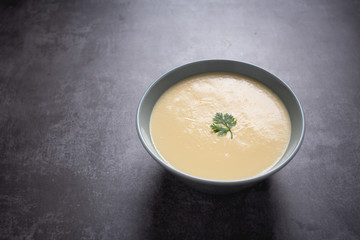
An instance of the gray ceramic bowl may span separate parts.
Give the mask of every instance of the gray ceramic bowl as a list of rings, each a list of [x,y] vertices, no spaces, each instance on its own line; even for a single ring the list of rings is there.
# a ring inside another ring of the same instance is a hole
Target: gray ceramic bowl
[[[305,124],[303,111],[299,101],[291,89],[281,80],[272,74],[256,66],[241,62],[226,60],[206,60],[187,64],[179,67],[167,73],[154,82],[147,90],[140,101],[137,112],[137,130],[140,139],[145,148],[156,161],[166,169],[194,188],[204,192],[221,194],[235,192],[244,188],[252,185],[268,177],[283,168],[294,156],[299,149],[304,136]],[[271,169],[259,175],[250,178],[237,180],[214,180],[201,178],[179,171],[168,163],[158,153],[154,147],[150,134],[149,127],[150,118],[153,107],[160,96],[170,87],[176,83],[188,77],[207,72],[227,72],[241,74],[257,80],[265,85],[278,95],[285,105],[290,116],[292,132],[289,145],[280,161]]]

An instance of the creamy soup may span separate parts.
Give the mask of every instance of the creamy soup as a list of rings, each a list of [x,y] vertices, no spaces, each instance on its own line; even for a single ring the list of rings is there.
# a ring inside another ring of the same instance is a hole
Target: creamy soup
[[[181,171],[197,177],[220,180],[231,180],[248,178],[259,174],[271,168],[281,157],[287,147],[290,138],[291,128],[288,112],[279,98],[269,89],[255,80],[240,75],[229,73],[207,73],[194,76],[179,82],[166,91],[158,100],[152,112],[150,124],[151,137],[159,154],[171,165]],[[218,136],[210,127],[217,112],[230,114],[237,120],[237,124],[231,128],[233,139],[229,132],[223,136]]]

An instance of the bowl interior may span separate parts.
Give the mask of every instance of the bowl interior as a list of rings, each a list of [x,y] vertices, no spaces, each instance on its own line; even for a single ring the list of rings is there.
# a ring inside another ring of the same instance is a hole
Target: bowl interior
[[[288,111],[291,122],[291,136],[289,144],[283,156],[277,164],[265,174],[279,170],[282,167],[294,156],[301,144],[304,133],[304,115],[300,103],[290,88],[282,81],[272,74],[258,67],[248,64],[240,62],[225,60],[206,60],[192,63],[179,67],[169,72],[161,77],[149,87],[140,102],[137,115],[137,125],[139,136],[148,152],[156,159],[176,171],[173,167],[164,160],[157,152],[151,140],[149,124],[152,110],[159,97],[170,87],[177,82],[194,75],[209,72],[227,72],[241,74],[254,79],[262,83],[273,91],[283,102]]]

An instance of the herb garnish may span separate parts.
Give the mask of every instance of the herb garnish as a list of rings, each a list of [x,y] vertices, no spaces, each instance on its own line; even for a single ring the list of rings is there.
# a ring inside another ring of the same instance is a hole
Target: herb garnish
[[[222,136],[227,134],[227,132],[230,132],[231,136],[231,139],[233,139],[233,134],[231,130],[231,128],[235,126],[237,122],[237,120],[231,115],[227,113],[223,114],[218,112],[213,119],[213,122],[215,122],[211,125],[210,126],[213,131],[219,135],[217,136]]]

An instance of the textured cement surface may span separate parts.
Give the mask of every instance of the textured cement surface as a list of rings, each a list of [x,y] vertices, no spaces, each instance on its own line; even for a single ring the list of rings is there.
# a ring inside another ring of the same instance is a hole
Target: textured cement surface
[[[8,0],[0,2],[0,239],[351,239],[360,239],[360,2],[348,0],[317,0],[195,1],[104,1]],[[197,60],[221,58],[242,61],[260,66],[280,77],[295,91],[304,108],[307,126],[305,140],[299,152],[290,164],[269,179],[245,191],[227,196],[212,196],[192,190],[161,168],[145,151],[136,135],[135,122],[137,104],[147,87],[157,78],[174,67]]]

